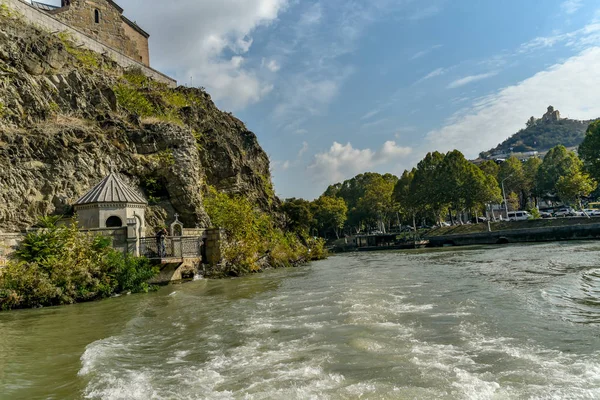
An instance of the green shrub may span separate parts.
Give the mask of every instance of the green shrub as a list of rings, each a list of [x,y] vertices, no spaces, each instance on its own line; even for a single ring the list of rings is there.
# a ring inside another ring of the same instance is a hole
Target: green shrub
[[[115,94],[119,105],[124,109],[130,112],[138,115],[142,117],[146,117],[155,115],[156,111],[153,105],[143,93],[136,89],[123,84],[117,84],[114,89]]]
[[[5,114],[6,110],[6,108],[3,102],[0,101],[0,118],[3,118]]]
[[[123,292],[146,292],[152,288],[146,283],[159,272],[157,267],[152,267],[147,259],[132,257],[112,249],[110,238],[81,233],[74,223],[67,226],[57,226],[57,218],[45,218],[40,222],[41,228],[27,235],[17,250],[16,259],[9,262],[0,275],[0,309],[26,308],[70,304],[104,298]]]
[[[247,198],[240,196],[233,196],[218,192],[215,188],[210,188],[204,202],[206,210],[214,226],[224,230],[227,239],[222,244],[222,255],[226,267],[224,272],[233,275],[238,275],[261,270],[261,261],[267,261],[272,267],[288,267],[302,262],[325,257],[324,242],[317,240],[310,240],[304,239],[305,245],[298,235],[291,232],[285,232],[276,225],[271,216],[256,208]]]

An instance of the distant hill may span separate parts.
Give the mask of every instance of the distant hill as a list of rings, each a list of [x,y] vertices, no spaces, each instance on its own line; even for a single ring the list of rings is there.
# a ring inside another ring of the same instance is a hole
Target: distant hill
[[[577,147],[583,140],[589,124],[595,120],[582,121],[569,119],[561,119],[559,111],[550,106],[547,113],[540,119],[532,117],[526,122],[526,128],[518,132],[499,145],[495,148],[480,154],[481,158],[486,158],[513,153],[523,153],[535,151],[542,152],[546,151],[560,144],[566,147]]]

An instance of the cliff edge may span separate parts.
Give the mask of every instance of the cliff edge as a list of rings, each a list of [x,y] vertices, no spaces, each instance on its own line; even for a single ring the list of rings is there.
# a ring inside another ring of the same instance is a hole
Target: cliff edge
[[[203,194],[210,185],[224,192],[244,194],[265,211],[272,211],[279,204],[272,187],[269,160],[253,133],[237,118],[218,109],[203,89],[180,87],[173,89],[145,77],[140,71],[123,69],[106,56],[78,48],[72,39],[63,34],[53,34],[28,24],[8,8],[0,6],[0,230],[12,231],[30,226],[42,215],[72,213],[71,204],[112,170],[128,178],[130,184],[141,188],[150,203],[147,215],[148,226],[157,226],[171,221],[176,212],[187,226],[209,227],[210,221],[203,207]]]

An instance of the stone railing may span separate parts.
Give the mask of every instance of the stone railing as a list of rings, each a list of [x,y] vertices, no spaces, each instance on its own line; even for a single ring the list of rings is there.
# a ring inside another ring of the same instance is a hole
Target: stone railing
[[[131,58],[119,51],[109,46],[99,42],[95,39],[76,29],[56,19],[50,15],[36,9],[23,0],[0,0],[0,4],[5,4],[15,10],[31,23],[42,28],[54,33],[63,32],[68,32],[80,47],[108,56],[123,68],[129,68],[133,67],[140,68],[143,73],[150,78],[163,83],[171,87],[177,87],[177,81],[170,77]]]

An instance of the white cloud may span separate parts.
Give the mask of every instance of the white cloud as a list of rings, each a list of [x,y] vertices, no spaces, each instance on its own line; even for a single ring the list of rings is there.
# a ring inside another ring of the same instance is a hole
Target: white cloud
[[[495,76],[499,73],[497,72],[489,72],[491,73],[487,73],[476,75],[468,76],[454,81],[448,85],[448,88],[451,89],[457,88],[475,82],[487,79]]]
[[[445,68],[437,68],[431,72],[427,75],[415,82],[414,84],[418,84],[430,79],[440,76],[444,75],[447,71]]]
[[[298,153],[297,158],[301,158],[308,150],[309,149],[309,145],[308,142],[304,141],[302,145],[302,147]]]
[[[565,0],[561,5],[562,10],[568,14],[573,14],[579,10],[583,5],[583,0]]]
[[[444,46],[442,45],[435,45],[429,48],[418,52],[414,54],[411,58],[411,60],[415,60],[421,58],[442,47]]]
[[[489,150],[522,128],[529,117],[542,115],[550,103],[562,112],[564,117],[579,119],[592,119],[600,117],[600,93],[592,88],[600,87],[600,69],[593,67],[600,64],[600,47],[595,47],[584,51],[561,64],[555,65],[515,85],[503,89],[497,93],[478,100],[470,107],[453,116],[443,128],[427,133],[426,150],[435,150],[445,151],[457,148],[462,151],[469,157],[475,157],[479,152]]]
[[[393,141],[387,141],[378,152],[370,149],[355,149],[350,142],[345,145],[343,145],[335,141],[328,152],[315,154],[313,162],[309,167],[309,170],[318,181],[328,183],[338,182],[347,179],[376,166],[393,162],[399,162],[402,157],[406,157],[412,153],[412,149],[407,147],[400,147]]]
[[[256,28],[271,24],[285,8],[288,0],[182,0],[166,2],[152,2],[151,8],[146,0],[129,0],[126,9],[126,14],[152,33],[150,42],[153,66],[159,70],[172,72],[181,84],[188,83],[192,76],[194,85],[206,87],[216,101],[226,107],[238,109],[258,101],[270,91],[270,83],[262,80],[257,71],[245,63],[244,55],[248,53],[253,43],[252,36]]]
[[[268,69],[269,71],[274,72],[278,72],[281,68],[280,64],[275,60],[271,60],[267,61],[268,60],[264,59],[262,61],[262,66]]]
[[[381,113],[381,110],[377,109],[376,109],[367,113],[360,118],[362,120],[367,120]]]
[[[546,48],[551,48],[558,44],[565,44],[566,46],[573,47],[577,49],[581,49],[600,44],[600,22],[596,21],[587,25],[580,29],[571,32],[563,33],[558,33],[552,36],[538,37],[531,40],[521,45],[516,54],[522,54]]]

